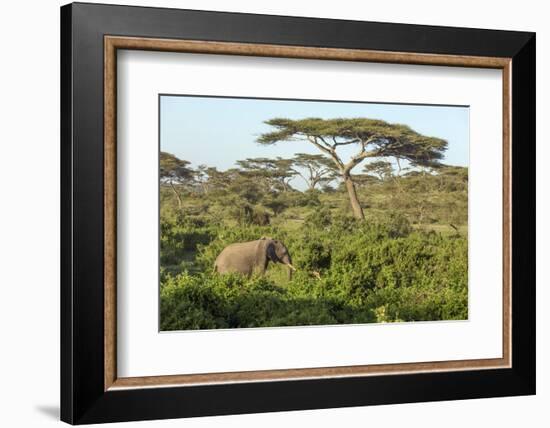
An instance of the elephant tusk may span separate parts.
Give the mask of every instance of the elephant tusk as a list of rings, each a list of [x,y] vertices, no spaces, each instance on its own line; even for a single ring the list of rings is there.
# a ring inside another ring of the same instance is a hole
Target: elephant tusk
[[[297,270],[292,264],[288,263],[285,264],[294,271],[298,271]]]

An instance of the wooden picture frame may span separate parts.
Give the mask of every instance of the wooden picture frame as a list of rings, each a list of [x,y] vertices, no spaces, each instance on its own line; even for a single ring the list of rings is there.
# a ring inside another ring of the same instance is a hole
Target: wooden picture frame
[[[71,4],[61,8],[62,100],[62,249],[61,354],[62,420],[73,424],[331,407],[528,394],[535,393],[535,268],[534,264],[535,90],[535,35],[529,33],[360,22],[86,4]],[[503,358],[375,365],[122,378],[116,372],[116,51],[124,49],[194,53],[451,66],[501,69],[503,74],[503,291]]]

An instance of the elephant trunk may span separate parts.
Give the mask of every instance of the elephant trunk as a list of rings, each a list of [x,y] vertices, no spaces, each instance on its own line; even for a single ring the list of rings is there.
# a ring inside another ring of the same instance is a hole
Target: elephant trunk
[[[290,281],[292,278],[292,274],[296,269],[292,264],[292,262],[290,256],[287,256],[283,261],[283,263],[287,266],[288,270],[288,280]]]

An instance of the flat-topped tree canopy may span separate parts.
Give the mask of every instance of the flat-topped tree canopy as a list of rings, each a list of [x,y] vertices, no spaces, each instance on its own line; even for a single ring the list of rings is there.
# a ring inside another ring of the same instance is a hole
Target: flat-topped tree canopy
[[[294,170],[298,176],[302,178],[307,184],[309,190],[315,190],[318,185],[327,184],[334,179],[337,173],[336,167],[331,159],[321,154],[295,153],[295,154],[292,160]]]
[[[272,145],[280,142],[301,141],[306,141],[314,145],[334,162],[346,185],[355,217],[363,219],[364,215],[358,200],[352,178],[350,173],[353,168],[367,158],[384,158],[393,157],[397,159],[403,159],[417,165],[423,165],[434,164],[443,159],[444,152],[447,148],[447,141],[439,138],[422,135],[405,124],[393,124],[379,119],[359,118],[336,118],[332,119],[310,118],[295,120],[284,118],[274,118],[264,122],[276,129],[260,135],[257,140],[258,144]],[[345,161],[338,155],[338,147],[356,145],[359,149],[349,160]]]
[[[379,179],[379,180],[383,180],[387,178],[392,176],[393,172],[393,167],[391,162],[383,160],[377,160],[379,161],[374,161],[366,164],[363,168],[363,172],[369,175],[373,175]]]
[[[170,153],[164,152],[160,152],[160,178],[162,183],[169,184],[177,200],[178,206],[181,209],[183,203],[180,195],[174,184],[183,184],[184,182],[193,180],[194,171],[189,167],[190,163],[189,161],[183,160]]]
[[[284,191],[290,190],[290,186],[289,182],[296,173],[292,168],[293,161],[290,159],[284,159],[280,157],[274,159],[261,157],[259,158],[248,158],[236,161],[236,164],[243,169],[245,174],[262,177],[262,178],[273,181],[279,187]]]
[[[166,181],[173,181],[177,183],[187,180],[192,179],[193,175],[193,170],[189,167],[190,163],[189,161],[183,160],[170,153],[164,152],[160,152],[160,178]]]
[[[363,118],[338,118],[332,119],[310,118],[295,120],[280,118],[275,118],[264,122],[274,127],[275,131],[262,134],[256,141],[261,144],[273,144],[284,141],[305,140],[317,145],[324,152],[328,154],[335,152],[339,146],[357,144],[360,148],[359,153],[351,158],[360,161],[365,158],[390,157],[397,157],[408,160],[425,162],[443,159],[443,154],[447,148],[447,142],[439,138],[422,135],[406,125],[389,123],[382,120]]]

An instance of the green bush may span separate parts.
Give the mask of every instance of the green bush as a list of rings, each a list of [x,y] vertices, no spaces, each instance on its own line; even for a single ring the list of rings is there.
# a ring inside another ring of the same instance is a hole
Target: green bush
[[[160,224],[160,264],[166,272],[176,273],[185,270],[194,270],[194,261],[197,250],[199,246],[208,244],[214,237],[217,232],[216,228],[212,226],[207,226],[205,222],[197,218],[185,218],[177,216],[171,219],[163,219]]]
[[[386,176],[353,175],[366,219],[361,222],[352,217],[347,189],[336,180],[315,190],[298,191],[268,172],[274,169],[252,172],[248,169],[204,170],[198,181],[190,180],[171,186],[160,184],[160,241],[161,329],[166,330],[223,328],[464,319],[468,318],[468,169],[460,167],[443,166],[433,173],[417,169]],[[279,239],[288,247],[297,271],[289,282],[284,266],[271,264],[265,277],[246,278],[236,275],[220,276],[213,273],[214,260],[228,244],[260,239],[263,235]]]
[[[360,222],[324,208],[311,213],[299,229],[290,231],[281,226],[260,226],[252,224],[230,227],[215,225],[190,226],[185,222],[163,222],[161,226],[161,264],[164,268],[161,277],[161,330],[229,328],[405,321],[421,321],[451,319],[466,319],[468,315],[467,264],[467,238],[460,235],[445,235],[413,229],[406,217],[397,215]],[[238,275],[221,276],[212,272],[213,263],[219,252],[229,244],[257,239],[263,236],[270,236],[284,241],[298,270],[289,282],[274,265],[270,267],[266,276],[249,278]],[[188,266],[177,263],[186,251],[193,252],[194,257]]]

